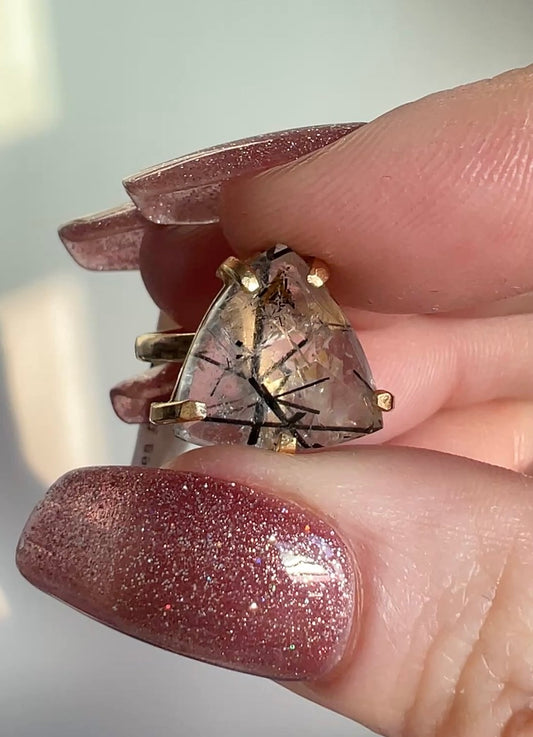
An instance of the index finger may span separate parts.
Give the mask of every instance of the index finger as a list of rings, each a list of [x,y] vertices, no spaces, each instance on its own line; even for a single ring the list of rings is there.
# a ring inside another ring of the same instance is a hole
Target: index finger
[[[533,289],[533,249],[530,242],[533,229],[533,124],[530,119],[533,108],[533,66],[430,96],[394,110],[324,149],[291,163],[227,185],[223,201],[223,225],[228,241],[244,255],[282,241],[301,253],[321,257],[331,266],[331,289],[341,303],[378,311],[399,313],[447,311],[502,299]]]

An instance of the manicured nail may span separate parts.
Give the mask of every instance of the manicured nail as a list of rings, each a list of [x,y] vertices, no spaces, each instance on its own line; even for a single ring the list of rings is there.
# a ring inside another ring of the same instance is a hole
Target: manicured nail
[[[139,251],[144,232],[150,226],[134,205],[126,205],[114,209],[73,220],[60,227],[58,233],[68,252],[77,263],[86,269],[104,271],[138,269]]]
[[[138,376],[123,381],[114,386],[110,391],[110,397],[113,408],[118,417],[126,423],[137,424],[148,422],[151,402],[160,402],[168,400],[175,385],[181,364],[173,363],[168,363],[158,366],[154,366]]]
[[[216,665],[281,680],[312,680],[322,677],[338,664],[351,642],[358,592],[350,553],[331,525],[302,507],[254,489],[208,477],[162,469],[115,467],[76,470],[59,479],[30,517],[19,542],[16,561],[23,575],[38,587],[105,624],[160,647]]]
[[[323,147],[335,141],[360,127],[362,123],[343,124],[308,127],[272,133],[224,144],[203,150],[157,166],[125,179],[124,184],[128,193],[146,218],[158,224],[198,224],[218,221],[220,192],[223,182],[289,162]]]

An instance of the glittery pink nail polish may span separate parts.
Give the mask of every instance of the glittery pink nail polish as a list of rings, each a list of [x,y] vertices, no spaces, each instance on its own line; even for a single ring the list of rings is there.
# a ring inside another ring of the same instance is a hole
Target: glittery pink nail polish
[[[163,648],[221,666],[281,680],[319,679],[337,665],[351,642],[358,593],[351,555],[332,526],[298,505],[234,483],[169,470],[115,467],[77,470],[59,479],[30,517],[19,542],[17,563],[24,576],[38,587],[109,626]]]
[[[218,221],[219,196],[223,182],[292,161],[323,147],[335,141],[360,127],[363,123],[347,123],[308,127],[270,133],[209,148],[157,166],[125,179],[124,184],[129,195],[146,218],[158,224],[198,224]]]
[[[175,363],[168,363],[153,367],[133,378],[125,380],[114,386],[110,391],[110,397],[113,408],[118,417],[126,423],[144,423],[149,421],[149,411],[151,402],[167,401],[170,396],[175,385],[181,364]]]
[[[219,196],[223,183],[235,177],[252,174],[296,159],[331,143],[360,127],[363,123],[345,123],[302,128],[266,134],[209,148],[154,167],[126,179],[124,184],[135,205],[126,205],[68,222],[59,228],[59,236],[70,254],[78,264],[87,269],[101,271],[138,269],[141,241],[151,224],[202,225],[218,221]],[[175,245],[179,245],[180,232],[174,231]],[[189,234],[184,230],[185,241]]]
[[[69,253],[80,266],[92,270],[129,270],[138,269],[139,253],[140,245],[145,231],[150,225],[133,205],[127,205],[70,221],[59,228],[59,235]]]

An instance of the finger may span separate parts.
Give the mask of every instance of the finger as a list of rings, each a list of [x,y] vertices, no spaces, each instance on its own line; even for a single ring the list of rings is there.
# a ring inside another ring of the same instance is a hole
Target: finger
[[[533,401],[497,401],[466,408],[458,408],[440,411],[424,422],[406,433],[394,438],[392,444],[440,451],[503,467],[521,473],[529,473],[533,465]]]
[[[215,275],[218,268],[225,258],[233,253],[218,225],[157,227],[147,225],[141,242],[138,263],[144,283],[154,302],[180,325],[192,330],[196,329],[208,307],[223,285]],[[392,316],[352,309],[349,315],[355,328],[376,328],[390,325],[405,319],[405,315]]]
[[[228,240],[244,254],[282,241],[301,253],[322,257],[332,267],[331,288],[339,302],[383,312],[424,312],[453,310],[514,295],[533,289],[533,251],[529,245],[533,224],[533,124],[533,66],[422,99],[388,113],[332,145],[297,162],[227,185],[222,220]]]
[[[221,262],[232,252],[217,225],[197,227],[188,226],[162,227],[151,226],[146,232],[140,247],[139,262],[143,280],[148,291],[158,306],[175,320],[183,329],[195,331],[213,298],[222,286],[216,275],[216,271]]]
[[[516,314],[529,314],[533,313],[533,292],[528,292],[514,297],[510,297],[506,299],[475,306],[474,308],[468,310],[455,312],[453,316],[480,317],[489,317]]]
[[[382,733],[483,737],[505,734],[505,724],[520,714],[528,716],[533,685],[530,635],[533,618],[533,598],[528,583],[533,562],[531,482],[507,472],[447,456],[403,449],[328,453],[312,457],[282,458],[230,448],[204,450],[179,457],[173,467],[219,476],[267,490],[311,508],[330,519],[349,542],[360,567],[362,609],[357,640],[329,681],[296,685],[295,690]],[[501,701],[502,691],[513,692],[508,700]]]
[[[218,226],[175,227],[155,228],[145,223],[142,240],[140,239],[134,268],[140,268],[146,287],[157,305],[162,305],[180,321],[180,317],[191,325],[202,318],[201,310],[209,305],[221,284],[212,277],[223,259],[232,252]],[[453,317],[487,317],[517,314],[529,314],[533,312],[533,292],[476,306],[466,310],[458,310],[453,313]],[[350,317],[355,329],[383,327],[405,319],[406,315],[383,314],[351,308]],[[115,247],[102,254],[98,250],[87,252],[95,260],[91,268],[112,268],[108,263],[105,267],[98,259],[101,255],[112,259],[120,244],[113,242]],[[80,258],[79,249],[86,241],[75,241],[76,257]],[[85,254],[85,261],[78,260],[80,264],[90,267]],[[193,291],[190,299],[184,299],[184,293]],[[187,317],[190,305],[193,305],[192,318]],[[121,233],[120,237],[125,238],[131,234]],[[122,251],[126,258],[129,252]],[[113,263],[118,268],[116,258]]]
[[[530,633],[533,620],[533,598],[529,584],[533,562],[531,481],[502,470],[448,456],[404,449],[367,449],[292,457],[236,448],[211,448],[177,458],[173,470],[123,468],[89,469],[71,473],[58,482],[32,516],[20,541],[17,561],[24,575],[39,587],[114,628],[167,649],[218,664],[282,680],[301,680],[293,689],[384,734],[498,736],[515,714],[527,713],[533,692],[533,653]]]
[[[387,415],[384,429],[375,435],[357,441],[358,444],[381,443],[404,434],[445,408],[463,408],[500,399],[533,399],[533,378],[530,367],[533,360],[533,324],[528,314],[484,319],[463,320],[415,316],[382,329],[361,331],[359,335],[378,387],[386,387],[396,398],[395,410]]]

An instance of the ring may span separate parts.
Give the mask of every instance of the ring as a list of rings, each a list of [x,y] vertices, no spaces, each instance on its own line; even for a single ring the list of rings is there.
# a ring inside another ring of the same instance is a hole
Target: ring
[[[136,339],[135,351],[138,359],[152,363],[181,362],[182,366],[174,389],[168,401],[151,403],[150,422],[157,425],[174,424],[175,436],[195,445],[228,444],[249,445],[286,453],[332,446],[375,432],[383,427],[382,412],[393,409],[393,397],[390,392],[376,389],[365,355],[353,329],[325,285],[329,277],[328,266],[317,258],[308,263],[285,245],[279,245],[244,262],[232,256],[225,260],[216,272],[225,284],[205,315],[196,333],[165,332],[144,334]]]

